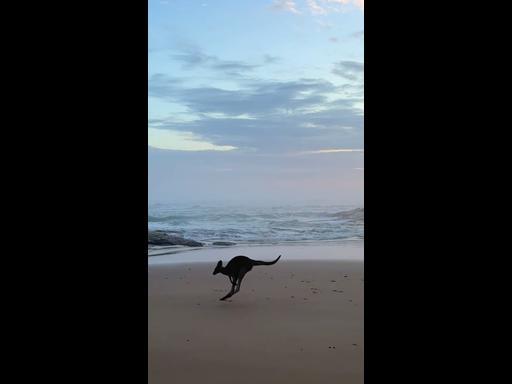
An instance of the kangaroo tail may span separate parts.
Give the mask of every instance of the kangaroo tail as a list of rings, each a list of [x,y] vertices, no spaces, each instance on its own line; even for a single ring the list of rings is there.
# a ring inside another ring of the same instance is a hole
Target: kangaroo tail
[[[279,257],[273,261],[269,262],[253,260],[253,265],[257,266],[260,265],[271,265],[276,264],[279,259],[280,259],[281,255],[279,255]]]

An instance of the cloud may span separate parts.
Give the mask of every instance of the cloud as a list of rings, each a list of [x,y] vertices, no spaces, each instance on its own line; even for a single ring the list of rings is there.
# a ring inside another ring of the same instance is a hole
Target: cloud
[[[363,112],[356,105],[361,102],[361,98],[326,101],[327,95],[336,94],[337,87],[317,80],[304,80],[291,82],[260,82],[249,88],[236,91],[213,88],[198,88],[184,89],[180,86],[166,90],[161,87],[157,88],[160,94],[157,96],[150,85],[150,95],[154,97],[162,97],[177,103],[186,105],[193,120],[185,121],[178,121],[171,119],[151,119],[151,127],[179,132],[192,132],[203,140],[216,145],[230,145],[246,152],[251,151],[262,153],[280,153],[287,151],[307,150],[312,147],[323,148],[359,147],[363,141]]]
[[[358,39],[364,39],[364,30],[360,30],[360,31],[355,32],[350,35],[350,37]]]
[[[314,79],[302,79],[295,81],[244,81],[244,88],[236,90],[230,90],[213,87],[204,87],[188,88],[179,86],[179,79],[174,79],[158,73],[149,79],[149,96],[180,103],[192,110],[199,113],[222,113],[228,115],[241,115],[246,114],[250,116],[275,113],[290,113],[323,104],[327,101],[327,94],[334,92],[339,89],[330,82]]]
[[[304,89],[295,84],[289,85],[294,91],[293,93],[282,84],[263,87],[257,89],[266,89],[264,94],[253,93],[255,90],[231,91],[196,88],[192,89],[186,94],[179,89],[175,90],[174,102],[185,103],[190,110],[189,114],[195,116],[194,120],[178,121],[174,119],[151,119],[151,126],[163,130],[170,130],[176,132],[191,132],[207,142],[218,146],[227,145],[236,147],[245,152],[266,153],[274,153],[279,154],[284,152],[305,151],[312,147],[325,148],[360,147],[363,142],[363,113],[356,105],[360,99],[325,102],[322,95],[310,94],[306,99],[300,101],[302,107],[292,110],[297,104],[296,89]],[[319,88],[326,87],[322,84]]]
[[[222,61],[218,60],[213,64],[211,66],[212,69],[221,71],[231,75],[236,74],[240,74],[243,72],[251,71],[260,66],[254,65],[241,62],[237,61]]]
[[[364,0],[319,0],[319,1],[330,4],[336,4],[340,7],[346,6],[351,4],[358,8],[362,10],[364,10]]]
[[[152,128],[148,128],[148,146],[156,149],[173,150],[196,151],[228,151],[236,149],[236,147],[223,145],[216,145],[205,141],[196,135],[190,132],[177,132]]]
[[[353,61],[342,61],[335,63],[335,67],[331,72],[335,74],[350,81],[363,81],[364,77],[364,63]]]
[[[364,10],[364,0],[353,0],[353,3],[358,7],[363,10]]]
[[[189,69],[199,66],[204,66],[217,61],[217,57],[207,55],[196,49],[183,49],[180,53],[172,54],[171,56],[174,60],[182,62],[184,68]]]
[[[169,118],[150,118],[150,127],[163,131],[195,135],[194,140],[220,147],[229,146],[246,153],[250,152],[280,155],[285,152],[307,151],[313,148],[360,148],[363,141],[363,85],[355,80],[340,86],[324,79],[306,78],[292,80],[268,80],[245,77],[237,77],[237,87],[224,88],[217,86],[192,86],[183,79],[162,74],[155,74],[148,79],[148,91],[150,100],[154,99],[177,106],[186,115],[186,119],[176,119],[176,114]],[[341,75],[357,80],[361,62],[343,62],[335,63],[335,70],[340,71]],[[208,55],[197,54],[182,60],[191,65],[205,65],[212,66],[212,62]],[[227,63],[224,59],[213,63]]]
[[[274,0],[272,7],[272,9],[281,11],[285,11],[297,14],[298,14],[302,13],[297,9],[295,1],[291,0]]]
[[[277,62],[281,60],[280,59],[279,57],[266,54],[263,58],[265,63],[268,64],[272,64]]]
[[[322,15],[327,14],[328,11],[324,8],[319,5],[316,0],[307,0],[307,4],[311,13],[317,15]]]
[[[364,149],[354,149],[340,148],[336,148],[334,149],[326,149],[307,151],[301,152],[301,154],[319,154],[338,153],[349,153],[360,152],[364,152]]]
[[[306,0],[306,7],[309,12],[310,13],[317,16],[321,16],[336,12],[342,12],[351,7],[364,11],[364,0]],[[291,0],[274,0],[271,8],[275,10],[290,12],[296,14],[301,14],[302,12],[298,9],[295,1]]]
[[[333,43],[337,43],[338,42],[338,38],[334,37],[330,37],[329,40],[329,41]]]
[[[306,2],[310,13],[314,15],[324,15],[335,12],[341,12],[346,10],[350,6],[354,7],[363,11],[364,9],[364,0],[307,0]]]
[[[259,67],[259,65],[249,64],[240,61],[220,60],[217,56],[207,55],[197,48],[187,47],[188,48],[183,48],[177,53],[170,55],[173,59],[182,63],[184,69],[193,69],[199,67],[203,67],[222,72],[228,75],[233,76],[240,75],[246,72],[251,71]]]
[[[218,145],[231,145],[246,151],[262,153],[280,153],[287,151],[307,150],[313,146],[319,148],[328,148],[332,145],[339,146],[356,146],[361,145],[363,138],[363,117],[350,109],[338,109],[330,111],[305,114],[300,114],[288,117],[280,115],[263,117],[253,120],[204,118],[191,122],[170,122],[162,121],[159,128],[180,131],[193,132],[209,142]],[[355,127],[349,130],[345,127]]]

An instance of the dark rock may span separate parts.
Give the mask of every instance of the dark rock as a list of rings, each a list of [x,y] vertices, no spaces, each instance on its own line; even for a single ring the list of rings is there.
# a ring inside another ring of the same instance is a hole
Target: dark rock
[[[168,233],[164,231],[156,230],[158,231],[148,231],[148,245],[180,245],[194,247],[202,247],[203,245],[202,243],[189,239],[184,238],[180,236]]]
[[[236,245],[236,243],[227,241],[215,241],[217,242],[213,242],[212,245],[219,246],[229,246]]]

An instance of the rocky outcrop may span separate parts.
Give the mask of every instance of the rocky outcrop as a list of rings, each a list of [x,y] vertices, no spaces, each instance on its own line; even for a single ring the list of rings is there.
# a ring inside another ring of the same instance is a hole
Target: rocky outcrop
[[[155,231],[148,231],[148,245],[157,245],[161,246],[168,245],[179,245],[193,247],[202,247],[203,245],[202,243],[189,239],[180,236],[175,234],[171,234],[164,231],[157,230]]]

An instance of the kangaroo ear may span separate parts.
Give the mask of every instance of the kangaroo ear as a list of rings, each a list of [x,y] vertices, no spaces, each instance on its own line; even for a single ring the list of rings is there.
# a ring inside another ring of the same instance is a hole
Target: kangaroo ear
[[[221,267],[222,265],[222,260],[220,260],[219,262],[218,260],[217,267]]]

